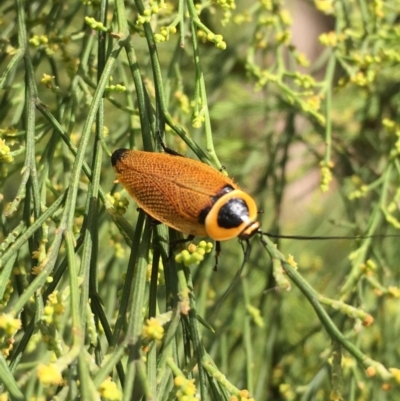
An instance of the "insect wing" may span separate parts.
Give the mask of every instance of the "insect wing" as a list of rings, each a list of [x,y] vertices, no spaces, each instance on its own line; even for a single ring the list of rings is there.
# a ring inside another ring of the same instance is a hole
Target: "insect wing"
[[[125,150],[113,163],[117,174],[117,178],[144,211],[157,220],[184,233],[199,236],[207,236],[203,223],[199,222],[199,218],[201,211],[212,205],[213,197],[226,185],[237,187],[230,179],[206,164],[187,158],[165,154]]]

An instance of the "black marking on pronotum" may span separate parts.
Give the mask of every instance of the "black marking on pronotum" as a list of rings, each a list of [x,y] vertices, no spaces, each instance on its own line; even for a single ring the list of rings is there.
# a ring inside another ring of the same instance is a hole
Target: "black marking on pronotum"
[[[218,213],[218,220],[217,218],[218,226],[227,229],[234,228],[240,226],[243,222],[243,217],[248,217],[249,213],[248,207],[246,203],[243,199],[234,198],[229,200],[226,204],[222,206]]]
[[[211,202],[207,207],[202,210],[201,211],[198,218],[199,223],[204,224],[205,224],[205,220],[209,212],[217,200],[227,193],[228,193],[234,190],[232,186],[228,184],[229,185],[224,186],[216,195],[211,197]]]

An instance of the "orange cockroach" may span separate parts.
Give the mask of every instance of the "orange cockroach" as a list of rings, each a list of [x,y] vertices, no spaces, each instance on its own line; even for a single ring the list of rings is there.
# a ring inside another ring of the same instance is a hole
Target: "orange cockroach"
[[[118,180],[145,212],[156,220],[166,225],[190,236],[208,236],[217,241],[223,241],[237,237],[241,239],[248,239],[259,230],[260,225],[257,219],[257,207],[251,196],[239,189],[238,185],[231,179],[212,167],[195,160],[166,153],[156,153],[123,149],[114,151],[111,158]]]

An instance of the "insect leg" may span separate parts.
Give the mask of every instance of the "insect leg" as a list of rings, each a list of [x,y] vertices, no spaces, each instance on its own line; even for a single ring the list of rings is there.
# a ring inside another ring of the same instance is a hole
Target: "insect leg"
[[[215,259],[215,264],[213,270],[216,271],[217,271],[218,263],[219,256],[221,252],[221,243],[220,241],[216,241]]]
[[[177,152],[165,145],[162,138],[161,131],[158,131],[157,133],[160,145],[164,151],[165,153],[176,156],[184,157],[184,156]]]

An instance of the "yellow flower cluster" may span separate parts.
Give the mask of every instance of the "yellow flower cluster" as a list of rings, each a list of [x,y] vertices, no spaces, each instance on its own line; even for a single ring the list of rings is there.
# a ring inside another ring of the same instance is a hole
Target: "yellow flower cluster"
[[[65,308],[62,302],[62,298],[58,291],[56,290],[50,294],[46,302],[46,304],[44,308],[44,312],[41,318],[41,320],[48,324],[50,324],[54,323],[54,317],[57,316],[62,315],[64,312]]]
[[[188,267],[193,264],[196,265],[200,264],[204,259],[205,254],[210,253],[214,245],[210,242],[207,242],[203,240],[197,246],[193,243],[189,244],[186,251],[184,250],[175,256],[175,261],[178,263],[182,263]]]
[[[196,111],[193,113],[193,117],[192,124],[193,128],[201,128],[201,127],[205,120],[205,118],[203,114],[200,112]]]
[[[115,84],[117,85],[109,85],[106,87],[106,91],[109,92],[123,93],[126,92],[127,89],[126,86],[119,84]]]
[[[53,82],[55,78],[55,76],[52,76],[48,74],[44,73],[40,82],[45,86],[47,87],[45,88],[51,89],[53,85]]]
[[[236,7],[235,0],[216,0],[216,4],[217,4],[223,8],[224,9],[229,9],[233,10],[237,8]]]
[[[6,314],[4,313],[0,315],[0,333],[3,335],[10,336],[14,335],[15,332],[21,328],[21,321],[18,319],[14,318],[11,314]]]
[[[296,60],[300,66],[305,67],[309,67],[310,63],[310,62],[304,53],[296,52],[295,56]]]
[[[245,389],[244,389],[240,391],[239,399],[237,396],[231,396],[230,401],[255,401],[255,399],[251,397],[249,391]]]
[[[179,401],[198,401],[198,398],[196,398],[196,388],[194,379],[189,380],[185,377],[180,375],[181,376],[176,376],[174,380],[174,385],[178,388],[176,396]]]
[[[40,47],[39,46],[48,44],[49,40],[47,36],[43,35],[34,35],[29,41],[30,44],[36,47]]]
[[[210,32],[207,33],[202,30],[198,30],[197,34],[200,40],[204,42],[208,41],[214,43],[217,48],[221,50],[225,50],[227,46],[226,42],[224,40],[223,36],[221,35]]]
[[[124,215],[129,204],[129,202],[127,198],[123,196],[122,196],[120,192],[116,192],[112,195],[107,193],[107,200],[111,203],[115,210],[119,215]]]
[[[13,156],[12,156],[10,148],[7,146],[5,140],[1,139],[0,140],[0,162],[11,163],[13,160]]]
[[[98,390],[100,394],[101,397],[107,400],[114,401],[118,401],[122,399],[122,393],[118,388],[116,383],[112,381],[110,377],[109,376],[106,380],[101,383]]]
[[[147,319],[147,320],[145,325],[143,326],[142,333],[143,338],[149,341],[155,340],[157,341],[161,341],[164,335],[164,329],[162,325],[160,323],[157,318],[151,317],[153,318]]]
[[[315,81],[313,77],[309,75],[305,74],[301,74],[300,72],[295,72],[293,78],[294,76],[294,83],[298,86],[307,89],[313,88],[315,85]]]
[[[184,113],[189,114],[190,112],[190,104],[188,96],[181,91],[176,91],[174,95],[175,99],[179,102],[179,107]]]
[[[85,17],[85,23],[91,27],[91,29],[99,31],[102,31],[107,32],[108,30],[101,21],[100,23],[93,18],[91,17]]]
[[[333,14],[335,10],[334,7],[334,0],[314,0],[314,3],[317,9],[323,13],[327,15],[329,15]]]
[[[377,269],[377,264],[372,259],[368,259],[365,263],[360,266],[361,270],[365,272],[366,273],[367,273],[378,270]]]
[[[351,178],[351,180],[352,184],[357,188],[348,194],[348,200],[352,200],[360,198],[365,197],[368,191],[368,187],[362,180],[359,176],[355,175],[354,174]]]
[[[257,81],[255,85],[255,91],[259,91],[260,90],[269,83],[271,82],[275,82],[279,81],[279,77],[276,75],[267,70],[262,70],[258,68],[254,67],[253,69],[252,67],[252,73],[257,77]]]
[[[35,251],[32,252],[32,258],[37,260],[37,264],[32,270],[32,274],[37,275],[42,271],[44,266],[47,261],[46,245],[46,241],[42,240],[39,245],[39,248]]]
[[[125,256],[125,249],[119,241],[113,241],[112,244],[113,244],[115,257],[119,259],[123,259]]]
[[[156,33],[154,36],[155,41],[158,42],[164,42],[168,40],[170,36],[168,35],[173,34],[174,34],[178,31],[177,30],[175,26],[169,26],[167,27],[161,27],[160,32],[161,33]]]
[[[40,382],[45,386],[56,385],[60,385],[63,381],[61,372],[59,368],[54,364],[51,363],[47,365],[45,364],[39,364],[36,370],[36,374]]]
[[[321,34],[319,37],[319,41],[322,45],[331,47],[335,47],[337,46],[340,39],[335,32],[331,31],[331,32]]]
[[[394,286],[390,286],[389,288],[388,286],[388,294],[394,298],[400,298],[400,290],[399,288]]]
[[[6,305],[7,305],[12,293],[13,293],[14,289],[13,285],[11,280],[7,280],[7,285],[6,283],[5,291],[3,295],[2,299],[0,299],[0,310]]]
[[[327,162],[322,162],[320,163],[321,173],[321,182],[320,187],[322,192],[327,192],[329,188],[329,184],[332,180],[332,174],[331,170],[333,166],[332,162],[325,163]]]
[[[298,265],[293,256],[294,255],[289,254],[287,258],[287,263],[295,269],[297,270],[298,269]]]
[[[369,70],[365,72],[359,71],[350,77],[350,81],[356,85],[362,87],[368,87],[375,80],[376,76],[376,72],[371,70]]]
[[[149,3],[149,7],[144,10],[142,15],[139,15],[137,20],[136,23],[138,25],[142,25],[146,23],[150,23],[152,15],[157,14],[161,12],[169,9],[168,5],[162,0],[158,2],[156,1],[150,0]]]
[[[389,370],[392,374],[392,375],[396,382],[400,384],[400,369],[396,368],[389,368]]]
[[[247,23],[252,21],[252,18],[247,9],[241,13],[237,13],[234,17],[233,22],[238,25],[240,25],[244,23]]]
[[[8,357],[13,348],[14,340],[12,337],[15,333],[15,332],[21,328],[21,321],[15,318],[10,314],[4,314],[4,313],[0,315],[0,348],[2,353],[4,357]]]

